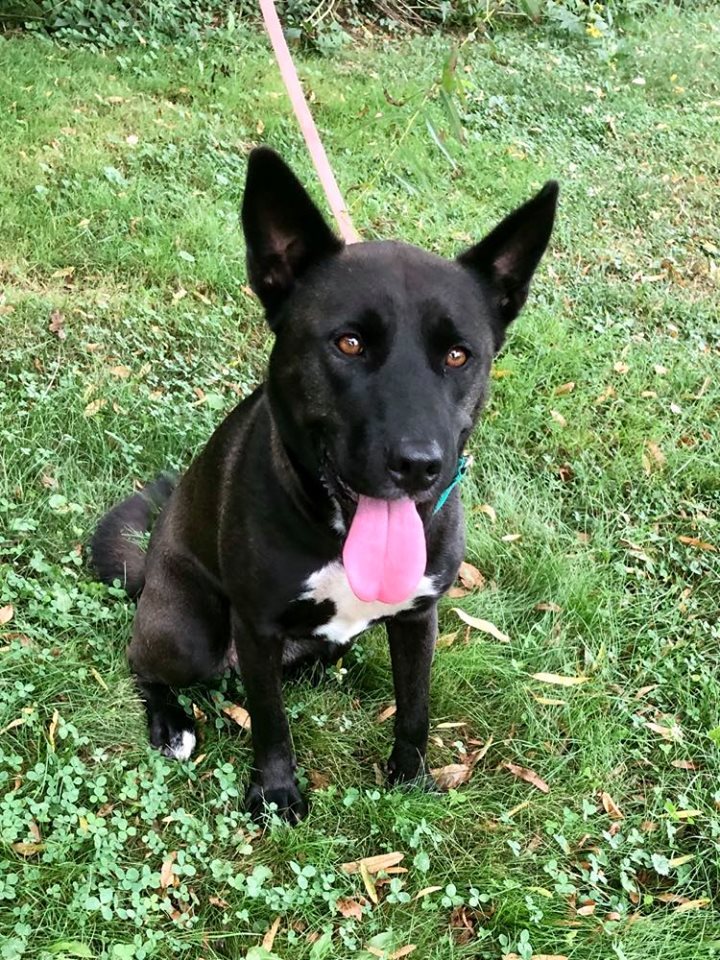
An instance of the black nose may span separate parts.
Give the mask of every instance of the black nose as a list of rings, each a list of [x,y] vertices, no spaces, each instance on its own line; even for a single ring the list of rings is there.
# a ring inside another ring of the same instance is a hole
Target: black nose
[[[442,466],[441,450],[436,441],[401,441],[391,452],[388,458],[388,470],[394,482],[401,488],[409,493],[417,493],[427,490],[439,476]]]

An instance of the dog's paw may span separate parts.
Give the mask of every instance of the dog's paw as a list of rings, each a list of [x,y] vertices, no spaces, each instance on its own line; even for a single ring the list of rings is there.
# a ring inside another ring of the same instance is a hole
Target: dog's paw
[[[440,792],[439,788],[432,776],[428,772],[424,760],[418,755],[417,751],[404,751],[395,749],[390,757],[387,766],[388,783],[392,786],[404,786],[410,788],[416,788],[429,793]]]
[[[157,711],[153,716],[149,731],[151,744],[160,751],[162,755],[170,759],[183,760],[188,760],[194,751],[196,744],[196,736],[193,723],[180,709],[176,711]]]
[[[263,822],[270,818],[273,813],[290,824],[295,825],[306,817],[308,810],[308,806],[295,782],[291,782],[278,787],[264,788],[258,783],[251,783],[245,798],[245,806],[254,821]],[[277,808],[272,810],[271,805]]]

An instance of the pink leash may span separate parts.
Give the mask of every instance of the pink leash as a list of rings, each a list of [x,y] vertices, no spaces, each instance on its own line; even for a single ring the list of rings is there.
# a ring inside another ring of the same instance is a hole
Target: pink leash
[[[311,113],[307,104],[274,4],[274,0],[259,0],[265,25],[268,32],[283,80],[316,171],[342,236],[347,244],[359,242],[360,238],[355,230],[336,181]]]

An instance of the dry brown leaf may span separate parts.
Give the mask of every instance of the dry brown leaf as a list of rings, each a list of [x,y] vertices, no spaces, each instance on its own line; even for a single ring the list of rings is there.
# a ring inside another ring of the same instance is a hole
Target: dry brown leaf
[[[164,889],[174,884],[174,876],[172,868],[177,856],[177,851],[171,851],[162,864],[160,874],[160,887]]]
[[[45,849],[45,843],[29,842],[12,843],[12,848],[15,852],[24,857],[29,857],[34,856],[41,852]]]
[[[412,953],[417,949],[417,945],[409,944],[397,950],[390,954],[388,960],[401,960]]]
[[[209,899],[210,904],[221,909],[226,909],[230,907],[230,905],[227,901],[220,897],[216,896],[210,896]]]
[[[364,864],[369,873],[377,873],[397,865],[403,860],[405,855],[400,852],[392,852],[363,858],[342,864],[341,869],[347,874],[352,874],[357,873],[360,869],[362,864]]]
[[[59,711],[55,708],[48,730],[48,739],[52,750],[54,751],[55,747],[55,736],[59,722],[60,716]]]
[[[553,391],[555,395],[563,395],[571,393],[574,390],[576,385],[575,382],[570,381],[559,386]]]
[[[460,586],[456,586],[454,585],[449,588],[446,594],[447,597],[451,599],[461,599],[469,595],[471,591]]]
[[[628,364],[623,361],[619,361],[614,364],[613,368],[615,372],[622,374],[626,374],[630,368]]]
[[[505,761],[500,765],[514,776],[530,784],[543,793],[549,793],[550,789],[547,783],[536,773],[529,768],[523,767],[509,761]]]
[[[437,639],[436,644],[437,648],[449,647],[454,643],[458,635],[458,631],[453,631],[442,635]]]
[[[609,793],[602,791],[600,797],[603,808],[610,818],[615,820],[624,819],[624,816],[618,805]]]
[[[700,769],[699,765],[692,761],[679,759],[671,761],[672,766],[678,769],[693,771]]]
[[[522,535],[517,533],[507,534],[501,537],[501,541],[504,542],[511,543],[520,541],[522,539]]]
[[[56,335],[58,339],[63,340],[66,338],[67,334],[64,328],[64,317],[61,311],[57,309],[52,311],[48,328],[50,332]]]
[[[376,887],[369,870],[366,861],[362,860],[359,863],[359,871],[367,893],[371,901],[377,906],[379,902],[379,898]]]
[[[678,541],[688,546],[707,551],[716,551],[717,547],[712,544],[694,537],[684,536],[678,536]]]
[[[417,900],[436,892],[438,892],[444,889],[442,886],[429,886],[420,890],[416,895],[414,899]]]
[[[695,900],[691,900],[681,904],[675,908],[674,913],[682,913],[704,908],[710,904],[710,898],[700,898]]]
[[[534,609],[541,612],[549,612],[558,613],[562,612],[562,608],[558,604],[551,602],[544,602],[536,604]]]
[[[15,611],[13,604],[7,604],[0,608],[0,627],[8,623],[13,619]]]
[[[581,685],[587,682],[591,678],[582,676],[565,676],[552,673],[539,672],[531,675],[533,679],[544,683],[566,687],[571,687]]]
[[[649,473],[656,469],[662,468],[666,462],[666,458],[658,443],[654,441],[645,441],[644,447],[647,453],[643,455],[643,464],[646,472]]]
[[[262,946],[268,952],[272,951],[273,944],[279,928],[281,920],[280,916],[278,916],[263,937]]]
[[[460,608],[454,606],[452,609],[464,623],[473,628],[488,634],[499,641],[507,643],[510,642],[510,637],[500,631],[495,625],[490,622],[470,615]]]
[[[663,738],[670,741],[682,740],[682,732],[678,726],[676,725],[669,727],[650,721],[645,722],[646,727]]]
[[[381,710],[378,714],[376,718],[376,723],[381,724],[396,714],[397,710],[396,704],[393,703]]]
[[[313,790],[319,790],[326,789],[331,783],[329,775],[317,770],[308,770],[308,776],[310,785]]]
[[[596,903],[591,901],[584,904],[578,908],[576,912],[578,916],[591,916],[595,913],[596,907]]]
[[[117,365],[109,368],[109,371],[111,375],[119,379],[126,379],[130,376],[132,371],[129,367],[121,365]]]
[[[0,734],[4,734],[22,725],[26,722],[26,717],[19,717],[7,724],[4,728],[0,729]]]
[[[654,364],[654,370],[657,375],[662,376],[666,375],[668,373],[668,369],[664,366],[659,364]]]
[[[251,729],[251,720],[250,715],[246,709],[239,705],[234,704],[221,709],[228,716],[242,729],[247,731]]]
[[[675,869],[685,864],[690,862],[695,859],[695,854],[689,854],[681,856],[672,858],[668,861],[670,866]]]
[[[96,415],[107,403],[106,399],[102,398],[97,398],[86,406],[84,410],[84,416],[88,418]]]
[[[336,900],[336,907],[340,914],[345,918],[353,918],[358,920],[362,920],[362,910],[363,904],[356,900],[348,898]]]
[[[453,729],[465,727],[468,725],[466,721],[449,721],[445,722],[442,722],[436,725],[436,729]]]
[[[485,588],[486,580],[482,573],[473,565],[463,560],[460,566],[458,576],[463,586],[469,590]]]
[[[467,763],[457,763],[455,764],[450,764],[440,768],[434,768],[430,771],[438,787],[442,790],[446,790],[455,789],[468,781],[472,774],[474,765]]]
[[[495,509],[491,505],[487,504],[483,504],[476,508],[477,512],[484,513],[490,520],[492,524],[496,523],[497,519],[497,515]]]
[[[562,427],[567,427],[567,420],[559,411],[552,409],[550,413],[552,420]]]

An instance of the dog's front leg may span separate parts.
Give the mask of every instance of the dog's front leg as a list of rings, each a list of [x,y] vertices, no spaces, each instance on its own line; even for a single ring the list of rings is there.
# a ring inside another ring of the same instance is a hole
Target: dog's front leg
[[[437,609],[434,603],[429,609],[400,614],[388,623],[387,629],[391,655],[396,702],[395,741],[388,765],[390,783],[414,781],[429,787],[432,783],[424,768],[429,726],[429,691],[431,667],[437,631]]]
[[[262,636],[251,630],[233,615],[233,637],[251,718],[254,756],[254,774],[245,799],[246,808],[255,820],[262,820],[266,813],[266,804],[276,803],[279,816],[291,823],[298,823],[307,813],[307,805],[298,788],[295,778],[295,762],[282,692],[282,662],[283,642],[281,638]]]

